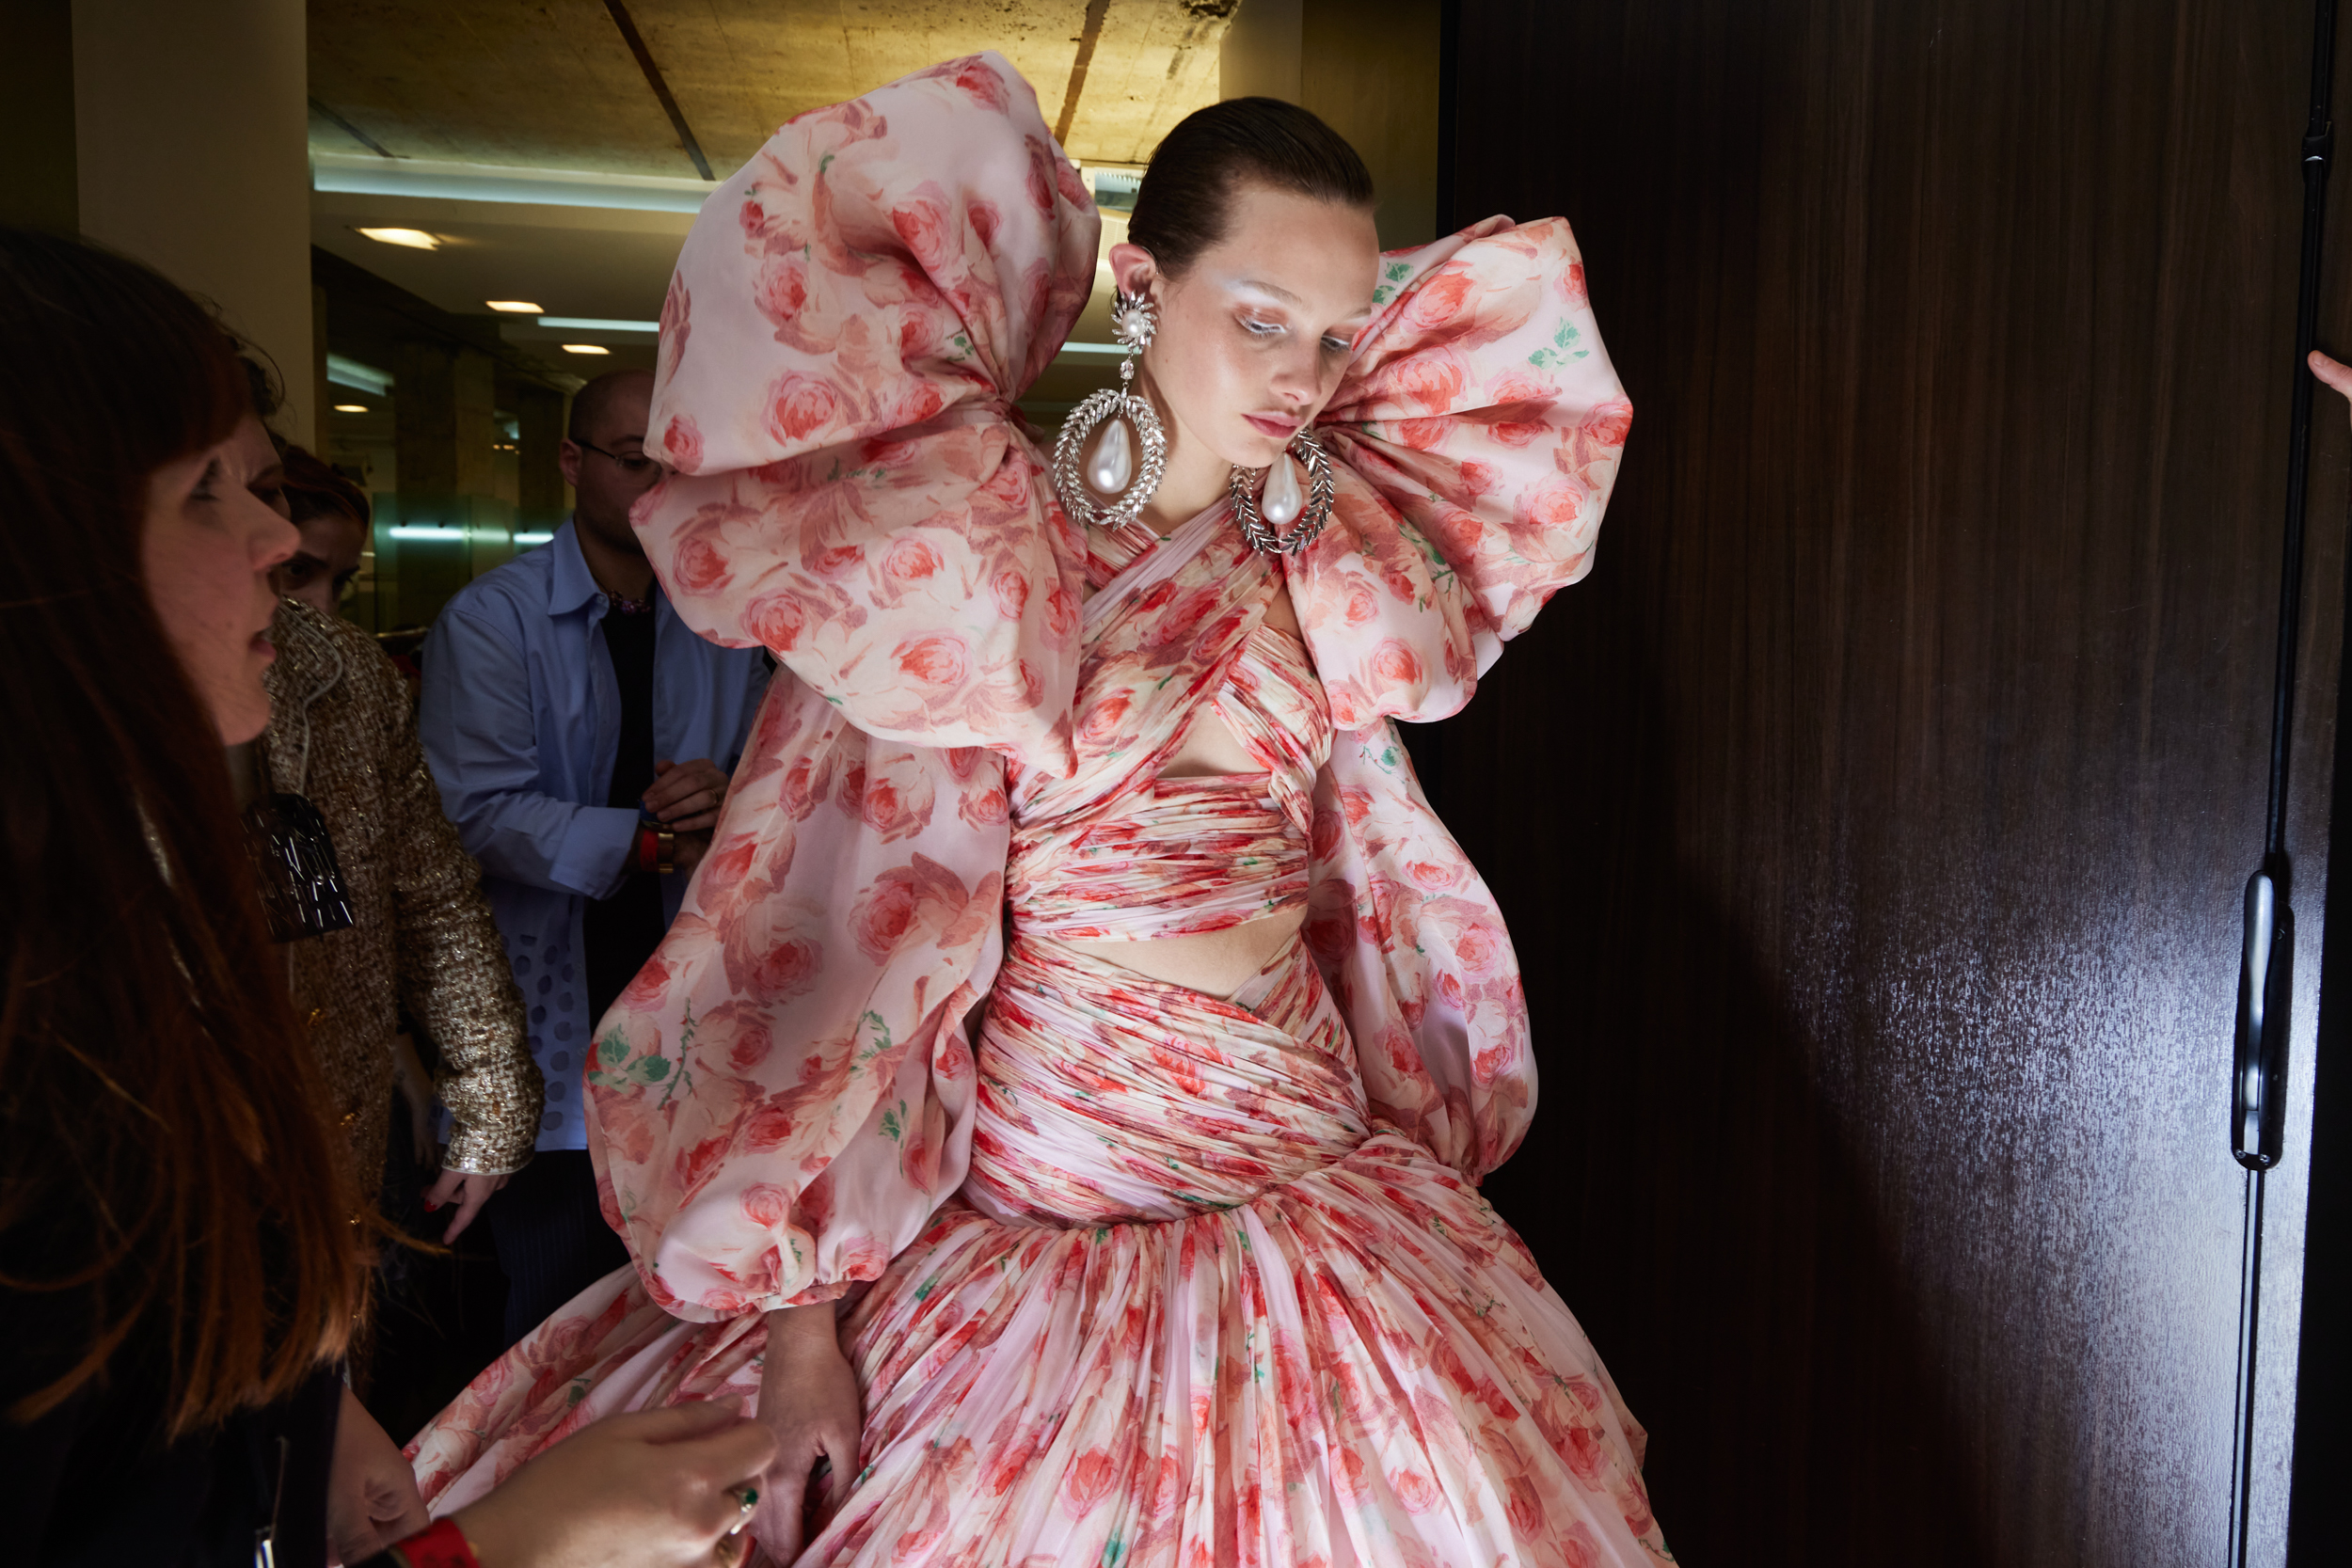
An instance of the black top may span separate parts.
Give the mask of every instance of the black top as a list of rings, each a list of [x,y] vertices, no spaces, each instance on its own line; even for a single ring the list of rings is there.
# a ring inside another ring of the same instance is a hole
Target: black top
[[[607,805],[642,811],[642,797],[656,780],[653,704],[656,616],[650,611],[632,612],[610,609],[600,624],[618,687],[621,709],[620,733]],[[612,898],[589,901],[583,915],[590,1021],[599,1021],[653,954],[665,930],[660,877],[633,873]]]
[[[259,1533],[274,1525],[275,1561],[281,1568],[324,1568],[326,1553],[325,1500],[342,1390],[341,1368],[325,1365],[286,1402],[237,1416],[223,1426],[167,1442],[163,1431],[169,1373],[159,1329],[138,1325],[101,1376],[85,1383],[64,1403],[27,1425],[0,1418],[0,1476],[6,1476],[6,1560],[46,1568],[252,1568]],[[82,1292],[38,1293],[0,1292],[0,1410],[56,1377],[78,1356],[90,1306]]]

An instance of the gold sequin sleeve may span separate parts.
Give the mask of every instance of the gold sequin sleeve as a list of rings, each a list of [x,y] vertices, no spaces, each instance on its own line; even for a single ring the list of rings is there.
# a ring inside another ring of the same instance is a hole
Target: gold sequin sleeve
[[[418,737],[413,702],[397,669],[379,654],[362,679],[384,685],[386,825],[397,920],[398,986],[401,1001],[439,1047],[443,1066],[437,1091],[453,1120],[444,1168],[473,1174],[504,1174],[520,1168],[532,1156],[544,1106],[544,1080],[528,1049],[524,1011],[493,916],[480,890],[481,872],[447,819]]]

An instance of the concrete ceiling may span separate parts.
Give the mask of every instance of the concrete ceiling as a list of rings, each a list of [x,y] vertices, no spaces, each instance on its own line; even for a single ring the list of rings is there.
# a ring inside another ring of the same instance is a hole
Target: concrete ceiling
[[[1068,119],[1065,149],[1082,164],[1139,164],[1177,119],[1219,97],[1219,47],[1239,0],[310,0],[310,150],[321,166],[360,163],[396,171],[454,164],[695,181],[698,175],[683,138],[621,27],[625,17],[714,176],[725,178],[792,115],[854,96],[940,60],[993,47],[1030,79],[1050,129]],[[313,243],[457,316],[487,316],[487,299],[528,299],[554,316],[648,321],[656,316],[691,214],[531,201],[465,200],[411,193],[318,189],[312,196]],[[507,322],[503,335],[554,376],[651,362],[651,335],[545,330]],[[1108,379],[1109,361],[1083,356],[1048,372],[1030,396],[1041,408],[1070,401]],[[360,237],[360,227],[419,228],[442,238],[437,250],[400,249]],[[1107,339],[1107,269],[1075,337]],[[564,356],[560,341],[602,342],[613,352],[600,360]],[[1114,212],[1104,244],[1124,230]]]
[[[1217,49],[1238,0],[623,0],[625,12],[716,176],[723,178],[749,158],[780,123],[805,110],[855,96],[924,66],[989,48],[1002,52],[1033,84],[1049,128],[1070,119],[1065,150],[1081,162],[1139,163],[1176,119],[1218,97]],[[691,158],[605,0],[310,0],[309,21],[312,150],[616,173],[694,176]],[[1066,103],[1090,21],[1093,34],[1081,91]]]

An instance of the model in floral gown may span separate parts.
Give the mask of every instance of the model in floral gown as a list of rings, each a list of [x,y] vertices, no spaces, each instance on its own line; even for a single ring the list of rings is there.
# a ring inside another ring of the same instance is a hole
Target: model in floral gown
[[[675,468],[635,515],[669,594],[704,636],[771,648],[783,665],[682,913],[656,958],[601,1023],[584,1081],[606,1212],[635,1257],[486,1370],[411,1448],[427,1501],[445,1512],[597,1415],[684,1399],[740,1400],[804,1447],[755,1521],[771,1549],[792,1556],[809,1461],[825,1452],[838,1476],[802,1564],[1626,1564],[1667,1558],[1639,1476],[1644,1437],[1572,1315],[1474,1185],[1518,1144],[1535,1092],[1518,969],[1492,897],[1421,796],[1391,721],[1449,715],[1550,593],[1583,575],[1630,416],[1597,336],[1567,225],[1491,219],[1428,246],[1377,257],[1363,191],[1338,202],[1290,174],[1227,182],[1184,263],[1115,246],[1121,285],[1166,309],[1144,376],[1173,427],[1167,492],[1278,458],[1298,420],[1311,417],[1337,471],[1329,525],[1295,555],[1252,549],[1222,500],[1190,516],[1078,526],[1057,501],[1038,443],[1009,407],[1059,349],[1093,282],[1099,218],[1009,64],[982,55],[797,119],[704,204],[665,305],[650,446]],[[1178,184],[1152,166],[1135,230]],[[1204,110],[1229,142],[1252,110]]]

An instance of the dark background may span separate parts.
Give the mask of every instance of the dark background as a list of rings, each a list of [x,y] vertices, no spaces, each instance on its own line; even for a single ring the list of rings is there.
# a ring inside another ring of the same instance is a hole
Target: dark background
[[[2311,36],[2309,7],[2106,0],[1662,0],[1611,7],[1461,0],[1448,8],[1440,226],[1500,211],[1576,224],[1602,330],[1638,413],[1595,569],[1511,649],[1466,713],[1414,739],[1438,806],[1501,896],[1523,963],[1545,1081],[1534,1132],[1487,1187],[1586,1325],[1653,1439],[1647,1474],[1669,1541],[1685,1563],[2217,1563],[2226,1543],[2242,1188],[2226,1130],[2241,885],[2262,852]],[[2343,404],[2322,394],[2290,838],[2299,927],[2297,995],[2317,995],[2343,590],[2346,447]],[[2286,1164],[2271,1179],[2255,1560],[2277,1560],[2284,1537],[2315,1008],[2299,1009]],[[2352,346],[2340,283],[2322,310],[2321,341]]]

